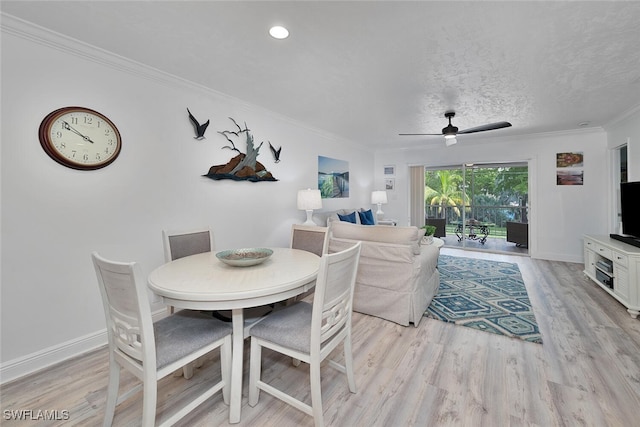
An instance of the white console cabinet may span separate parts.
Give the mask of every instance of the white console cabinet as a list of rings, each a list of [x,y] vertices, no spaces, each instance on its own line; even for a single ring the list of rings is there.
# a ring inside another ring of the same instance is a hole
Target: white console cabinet
[[[612,239],[608,236],[594,235],[585,235],[584,240],[584,254],[585,268],[584,273],[612,296],[625,306],[632,317],[637,318],[640,313],[640,248]]]

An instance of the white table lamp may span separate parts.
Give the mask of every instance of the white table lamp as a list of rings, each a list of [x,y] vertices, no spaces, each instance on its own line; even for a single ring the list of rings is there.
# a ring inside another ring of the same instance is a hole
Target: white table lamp
[[[371,203],[373,204],[377,204],[378,209],[376,213],[377,220],[378,219],[382,219],[384,215],[384,213],[381,208],[382,204],[386,204],[387,202],[387,195],[386,191],[373,191],[371,197]]]
[[[307,218],[303,225],[316,226],[312,219],[312,214],[314,209],[322,209],[322,203],[320,190],[307,189],[305,190],[299,190],[297,197],[297,208],[300,210],[306,210]]]

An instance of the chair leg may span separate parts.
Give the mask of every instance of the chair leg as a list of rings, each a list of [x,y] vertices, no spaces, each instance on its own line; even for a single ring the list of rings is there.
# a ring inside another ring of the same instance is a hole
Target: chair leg
[[[143,400],[142,427],[153,427],[155,424],[156,409],[157,401],[157,379],[148,375],[144,375],[143,390]]]
[[[311,393],[312,409],[314,421],[316,427],[324,427],[323,418],[322,400],[321,391],[321,385],[320,364],[318,360],[310,362],[310,377]]]
[[[191,379],[193,376],[194,364],[193,362],[183,366],[183,374],[185,379]]]
[[[249,390],[249,404],[252,408],[258,403],[260,390],[258,389],[257,384],[261,377],[261,345],[256,342],[256,338],[251,337],[250,358],[250,367]]]
[[[108,382],[106,406],[104,420],[104,427],[111,427],[115,413],[115,409],[117,402],[119,388],[120,368],[111,355],[109,365],[109,377]]]
[[[353,367],[352,348],[351,337],[349,333],[344,342],[344,353],[345,367],[348,383],[349,389],[351,393],[356,393],[356,389],[354,373]]]
[[[224,384],[222,391],[223,396],[223,400],[225,404],[229,405],[230,392],[231,376],[231,364],[232,354],[231,350],[232,344],[230,336],[225,339],[224,344],[220,347],[221,369],[221,374],[222,380]]]

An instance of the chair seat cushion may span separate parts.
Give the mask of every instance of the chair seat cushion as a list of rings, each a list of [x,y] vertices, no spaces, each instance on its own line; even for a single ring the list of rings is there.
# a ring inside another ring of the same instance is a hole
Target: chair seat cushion
[[[156,346],[157,369],[160,369],[200,349],[232,332],[231,324],[223,322],[214,318],[210,315],[191,310],[181,310],[154,323],[154,330]]]
[[[302,301],[273,312],[263,320],[251,328],[250,334],[255,337],[302,352],[309,353],[310,349],[311,323],[313,306],[306,302]]]

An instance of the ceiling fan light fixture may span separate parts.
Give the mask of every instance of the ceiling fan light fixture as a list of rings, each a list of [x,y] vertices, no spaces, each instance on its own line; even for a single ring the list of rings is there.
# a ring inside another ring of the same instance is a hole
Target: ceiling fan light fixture
[[[455,138],[457,134],[458,130],[458,128],[450,124],[441,130],[445,138]]]
[[[450,137],[445,136],[445,145],[448,147],[453,145],[457,143],[457,139],[455,138],[455,134],[454,136]]]

